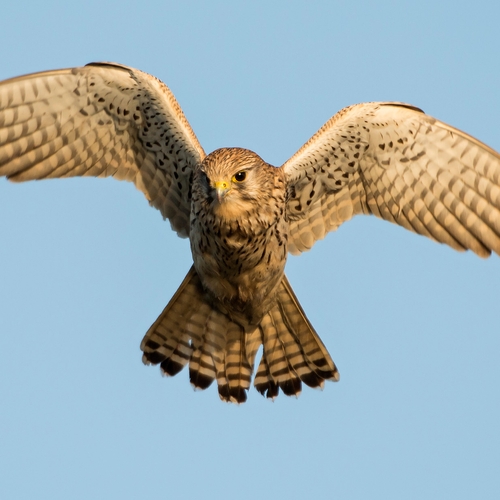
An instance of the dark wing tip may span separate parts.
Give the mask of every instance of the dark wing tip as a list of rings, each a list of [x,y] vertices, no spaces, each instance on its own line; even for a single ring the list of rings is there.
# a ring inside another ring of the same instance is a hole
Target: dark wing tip
[[[98,67],[106,67],[116,69],[120,69],[129,72],[133,71],[133,69],[125,65],[119,63],[102,61],[104,62],[91,62],[85,65],[85,67],[89,66]]]
[[[420,108],[410,104],[398,102],[387,102],[385,103],[381,103],[382,105],[387,106],[400,107],[408,109],[425,114],[425,112]]]

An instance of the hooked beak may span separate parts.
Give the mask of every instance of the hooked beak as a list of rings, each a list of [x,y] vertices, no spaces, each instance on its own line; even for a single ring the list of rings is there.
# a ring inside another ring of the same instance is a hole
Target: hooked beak
[[[213,184],[213,188],[215,189],[217,197],[218,202],[221,202],[225,197],[229,191],[231,187],[230,188],[230,183],[226,181],[218,181]]]

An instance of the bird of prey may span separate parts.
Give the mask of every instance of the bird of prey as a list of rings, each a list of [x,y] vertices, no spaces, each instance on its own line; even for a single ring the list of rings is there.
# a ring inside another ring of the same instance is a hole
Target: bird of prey
[[[308,320],[283,273],[288,252],[298,255],[357,214],[372,214],[459,250],[471,250],[483,258],[500,251],[500,155],[473,137],[427,115],[417,107],[397,102],[374,102],[350,106],[337,113],[281,167],[273,167],[248,149],[223,148],[206,155],[171,91],[161,81],[141,71],[113,63],[92,63],[87,66],[32,74],[0,82],[0,174],[15,182],[77,176],[112,177],[133,182],[180,236],[189,238],[194,264],[174,296],[146,334],[141,344],[145,364],[159,364],[164,374],[175,375],[188,363],[190,380],[195,388],[205,389],[216,379],[221,400],[240,403],[246,400],[259,347],[264,346],[254,379],[255,388],[273,400],[281,390],[287,395],[299,395],[302,386],[323,387],[325,380],[339,380],[338,371],[326,348]]]

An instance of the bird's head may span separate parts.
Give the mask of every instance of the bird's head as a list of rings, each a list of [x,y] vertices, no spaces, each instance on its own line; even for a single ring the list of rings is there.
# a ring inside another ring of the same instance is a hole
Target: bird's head
[[[233,218],[249,210],[254,209],[261,198],[269,175],[266,171],[268,166],[258,155],[248,150],[240,148],[223,148],[213,152],[204,159],[198,174],[198,181],[201,189],[201,193],[217,215]]]

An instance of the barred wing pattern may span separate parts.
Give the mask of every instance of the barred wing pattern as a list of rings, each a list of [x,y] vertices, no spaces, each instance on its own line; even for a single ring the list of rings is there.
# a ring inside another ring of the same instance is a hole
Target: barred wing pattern
[[[151,204],[170,220],[173,229],[181,236],[188,236],[192,174],[195,166],[206,156],[172,93],[161,81],[141,71],[110,63],[94,63],[83,67],[32,74],[5,81],[0,84],[0,176],[6,176],[13,181],[82,176],[109,177],[133,182]]]
[[[288,183],[289,193],[288,210],[290,221],[289,250],[295,254],[310,249],[313,244],[356,214],[373,214],[458,250],[471,250],[480,256],[487,257],[493,251],[500,255],[500,155],[484,144],[467,134],[429,116],[413,106],[399,103],[365,103],[343,109],[329,121],[291,158],[283,165]]]

